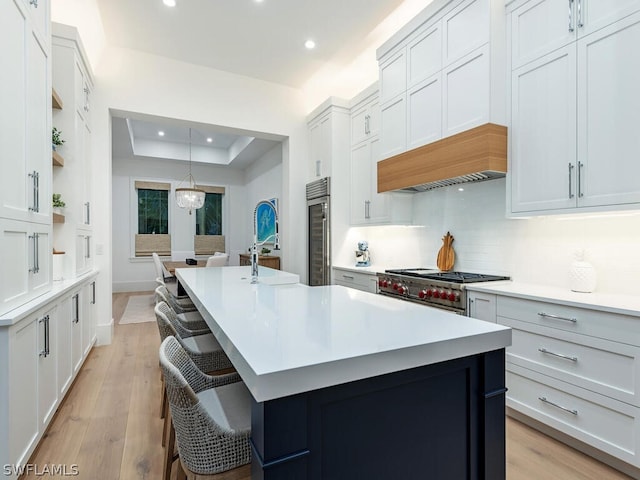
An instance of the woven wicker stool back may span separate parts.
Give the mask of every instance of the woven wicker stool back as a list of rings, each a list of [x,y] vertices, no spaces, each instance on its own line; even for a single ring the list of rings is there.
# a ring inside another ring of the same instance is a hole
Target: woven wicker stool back
[[[189,473],[200,475],[214,475],[241,467],[250,463],[251,457],[249,442],[250,430],[234,431],[220,426],[211,416],[200,402],[196,393],[204,386],[199,383],[207,378],[201,373],[174,337],[167,337],[161,345],[159,354],[161,367],[163,371],[173,424],[175,429],[181,463]]]

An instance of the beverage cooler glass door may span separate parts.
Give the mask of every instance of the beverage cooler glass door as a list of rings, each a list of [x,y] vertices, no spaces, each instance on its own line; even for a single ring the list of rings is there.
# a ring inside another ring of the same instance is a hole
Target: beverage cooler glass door
[[[324,197],[307,201],[308,209],[308,221],[309,257],[308,262],[309,282],[309,286],[330,285],[330,262],[329,197]]]

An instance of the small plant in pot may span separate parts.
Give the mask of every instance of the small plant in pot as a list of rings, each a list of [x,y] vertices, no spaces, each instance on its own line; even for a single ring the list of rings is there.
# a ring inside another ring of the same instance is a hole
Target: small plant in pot
[[[266,248],[262,248],[261,253],[263,255],[267,255],[272,252],[271,251],[271,250],[265,247]]]
[[[53,197],[52,205],[55,213],[62,213],[62,209],[66,206],[65,202],[61,199],[61,194],[59,193],[53,193],[52,197]]]
[[[60,131],[55,127],[53,127],[52,132],[52,147],[55,152],[57,146],[60,146],[64,144],[65,142],[66,141],[61,138],[61,131]]]

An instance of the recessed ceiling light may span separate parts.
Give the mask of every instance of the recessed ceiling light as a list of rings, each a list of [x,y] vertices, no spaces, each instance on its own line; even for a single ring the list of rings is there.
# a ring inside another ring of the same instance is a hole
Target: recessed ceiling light
[[[163,2],[166,6],[171,7],[175,7],[176,5],[176,0],[163,0]]]
[[[205,140],[209,143],[210,143],[214,140],[210,137],[209,137]]]
[[[315,41],[311,39],[310,39],[306,41],[304,45],[307,49],[314,49],[316,45]]]
[[[459,191],[461,192],[465,190],[464,189],[463,187],[459,187],[458,190]]]
[[[158,131],[158,135],[162,137],[163,136],[165,135],[165,132],[163,131]]]
[[[255,0],[256,3],[261,3],[264,1],[262,0]]]

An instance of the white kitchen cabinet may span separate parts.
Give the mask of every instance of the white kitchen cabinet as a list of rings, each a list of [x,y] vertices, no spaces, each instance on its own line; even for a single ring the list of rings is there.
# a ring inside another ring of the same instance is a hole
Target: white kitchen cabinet
[[[497,323],[497,302],[496,295],[480,292],[476,292],[467,290],[467,315],[470,317],[494,323]]]
[[[82,334],[83,330],[82,305],[82,289],[80,288],[72,293],[71,298],[71,359],[74,375],[78,372],[83,362],[83,350],[84,352]]]
[[[313,111],[308,117],[309,144],[308,182],[320,178],[332,176],[332,164],[346,162],[348,157],[349,148],[350,116],[347,102],[337,98],[331,97]]]
[[[639,317],[566,304],[551,299],[533,299],[496,294],[498,323],[512,328],[512,345],[506,349],[507,387],[507,405],[513,410],[543,423],[634,466],[640,466],[640,455],[638,439],[640,404],[640,332],[637,328]]]
[[[355,271],[352,269],[347,269],[338,267],[334,267],[333,270],[334,280],[334,284],[373,293],[377,293],[377,276],[375,272],[366,271]]]
[[[485,0],[465,0],[442,19],[443,41],[443,60],[444,66],[448,66],[489,42],[490,34],[490,3]]]
[[[380,158],[380,141],[377,135],[369,134],[361,141],[353,145],[351,149],[350,168],[350,223],[354,225],[396,223],[411,223],[411,198],[405,194],[389,193],[377,193],[377,163]],[[352,110],[352,125],[359,125],[363,112],[369,112],[368,115],[373,119],[377,118],[379,109],[377,89],[373,86],[367,89],[354,98]],[[352,129],[352,139],[362,137],[358,134],[354,137]]]
[[[0,406],[0,465],[14,465],[25,464],[32,455],[78,371],[88,354],[88,350],[82,351],[82,319],[74,314],[83,308],[75,303],[76,298],[80,303],[84,291],[90,300],[96,275],[92,275],[78,282],[71,281],[58,285],[59,290],[24,304],[8,313],[0,316]],[[79,339],[78,348],[72,348],[72,321],[75,317],[79,319],[73,333],[74,339]],[[72,354],[77,356],[73,359],[76,371],[71,368]],[[6,478],[17,479],[16,475],[12,473]],[[95,332],[86,336],[95,339]]]
[[[407,148],[407,120],[406,93],[402,93],[388,102],[381,104],[380,109],[380,160],[405,152]]]
[[[506,114],[504,94],[505,75],[504,48],[505,4],[499,0],[464,0],[460,2],[436,2],[424,10],[381,47],[377,51],[380,71],[381,87],[380,99],[381,103],[380,150],[381,160],[487,123],[506,124]]]
[[[39,402],[38,409],[39,431],[44,431],[55,413],[58,402],[57,359],[59,352],[57,348],[58,323],[57,308],[54,304],[48,308],[38,317],[36,321],[38,333],[38,339],[36,352],[38,357],[38,372],[37,379],[38,383],[37,396]]]
[[[485,45],[445,68],[442,73],[443,92],[442,121],[442,137],[447,137],[486,123],[490,122],[491,95],[489,46]]]
[[[379,130],[379,115],[380,111],[376,88],[376,94],[371,100],[361,103],[351,109],[351,143],[352,147],[371,138],[378,136]]]
[[[576,205],[576,119],[575,48],[565,47],[526,65],[513,72],[511,87],[512,94],[511,143],[512,158],[510,167],[512,212],[526,212],[538,210],[566,209]]]
[[[96,298],[96,281],[95,279],[83,286],[82,297],[82,343],[83,357],[86,357],[96,340],[95,336]]]
[[[53,123],[62,133],[66,143],[58,149],[65,160],[65,165],[54,170],[54,190],[61,194],[66,203],[65,213],[66,219],[64,224],[57,225],[54,231],[54,245],[57,250],[66,251],[68,260],[65,265],[64,278],[70,278],[88,271],[91,267],[91,247],[88,243],[92,234],[91,206],[93,202],[92,194],[93,190],[91,141],[90,94],[93,88],[92,74],[78,32],[74,27],[53,23],[52,54],[53,86],[64,102],[64,108],[53,112]]]
[[[51,226],[42,224],[9,220],[1,220],[0,225],[0,260],[3,265],[3,273],[0,277],[0,314],[7,312],[48,291],[51,286],[51,249],[50,236]]]
[[[8,456],[3,464],[22,464],[27,462],[37,440],[39,431],[38,410],[38,327],[37,322],[40,315],[36,314],[30,316],[8,329],[8,339],[4,347],[9,354],[8,367],[9,371],[7,387],[8,403],[4,403],[8,409],[6,422],[7,430],[3,430],[4,435],[8,436],[8,448],[4,449],[0,448],[0,452],[8,452]]]
[[[442,86],[441,73],[437,73],[414,86],[407,91],[407,117],[406,121],[407,129],[407,150],[422,146],[442,138]]]
[[[50,141],[51,121],[51,85],[49,79],[49,47],[47,39],[38,33],[40,17],[45,16],[48,23],[48,1],[41,0],[36,8],[21,0],[9,0],[0,4],[0,27],[5,37],[12,40],[4,42],[0,56],[3,72],[3,85],[0,91],[0,129],[3,133],[3,154],[0,163],[3,174],[0,179],[0,218],[12,219],[46,224],[51,222],[51,145]]]
[[[545,56],[529,61],[513,71],[511,78],[511,210],[512,214],[560,213],[633,207],[640,203],[640,187],[632,180],[640,174],[640,167],[635,158],[640,142],[629,126],[640,107],[635,90],[640,78],[640,60],[633,50],[640,40],[640,11],[591,33],[579,35],[577,39]],[[512,32],[512,53],[519,50],[523,31],[530,30],[521,14],[528,4],[511,13],[512,23],[518,14],[518,30]],[[561,36],[551,35],[554,40],[541,45],[556,45]],[[544,51],[543,48],[526,47],[528,52]],[[613,17],[600,13],[599,18],[617,18],[620,9]],[[542,8],[541,3],[532,1],[536,7]],[[521,56],[528,61],[531,54]]]
[[[57,378],[59,398],[63,398],[64,395],[70,387],[74,372],[72,362],[71,343],[73,318],[72,311],[72,299],[69,294],[61,299],[58,305],[57,316],[57,335],[56,339],[57,343]]]

